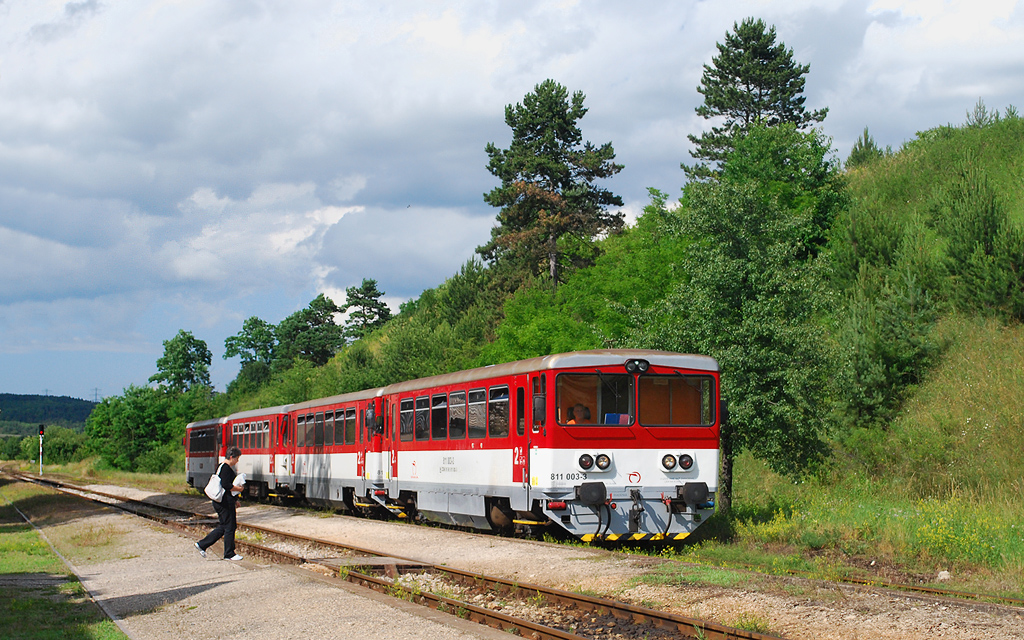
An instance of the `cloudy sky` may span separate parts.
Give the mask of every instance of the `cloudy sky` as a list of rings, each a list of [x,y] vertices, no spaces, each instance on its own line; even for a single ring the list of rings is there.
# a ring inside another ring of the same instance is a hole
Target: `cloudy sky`
[[[706,123],[695,115],[701,71],[734,23],[752,15],[776,26],[779,38],[810,68],[805,91],[809,108],[830,107],[823,128],[842,159],[866,125],[880,144],[898,147],[920,130],[962,121],[980,97],[990,109],[1024,108],[1024,1],[705,1],[387,2],[232,0],[166,0],[104,1],[0,0],[0,392],[102,397],[148,381],[165,341],[184,328],[207,342],[214,355],[212,379],[221,391],[237,372],[238,362],[223,359],[224,343],[253,314],[275,324],[322,292],[343,303],[345,288],[375,278],[392,307],[451,276],[488,237],[496,212],[481,199],[497,182],[486,170],[485,144],[509,145],[503,110],[548,77],[585,94],[589,113],[580,123],[586,141],[612,143],[625,169],[605,185],[623,197],[628,216],[647,204],[647,186],[677,194],[684,180],[678,164],[691,161],[687,133],[699,133]]]

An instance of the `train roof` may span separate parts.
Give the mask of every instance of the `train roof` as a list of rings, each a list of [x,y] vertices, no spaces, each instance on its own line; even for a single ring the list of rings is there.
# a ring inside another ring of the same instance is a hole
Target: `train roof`
[[[513,362],[488,366],[392,384],[383,389],[384,394],[389,394],[424,388],[469,382],[497,377],[516,375],[539,371],[585,367],[602,367],[623,365],[629,359],[645,359],[653,365],[700,371],[719,372],[719,366],[716,360],[708,356],[676,353],[663,351],[631,349],[599,349],[556,354]]]
[[[186,425],[186,429],[198,428],[222,424],[228,419],[226,418],[212,418],[214,419],[209,419],[191,422]]]
[[[316,399],[300,403],[289,405],[288,410],[300,410],[327,405],[370,399],[381,395],[383,388],[375,388],[373,389],[363,390],[324,398]]]
[[[281,405],[279,406],[256,409],[233,413],[226,417],[225,419],[230,421],[239,419],[243,419],[282,414],[290,411],[291,405]]]

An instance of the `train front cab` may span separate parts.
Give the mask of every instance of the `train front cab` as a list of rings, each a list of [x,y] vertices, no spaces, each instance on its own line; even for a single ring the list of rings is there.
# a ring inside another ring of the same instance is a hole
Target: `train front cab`
[[[535,426],[541,426],[540,446],[531,446],[530,477],[532,499],[539,501],[544,515],[581,540],[678,540],[684,538],[713,513],[719,460],[719,378],[717,362],[708,357],[640,352],[615,366],[604,364],[547,371],[543,394],[534,393]],[[566,359],[565,364],[580,364],[584,358]]]

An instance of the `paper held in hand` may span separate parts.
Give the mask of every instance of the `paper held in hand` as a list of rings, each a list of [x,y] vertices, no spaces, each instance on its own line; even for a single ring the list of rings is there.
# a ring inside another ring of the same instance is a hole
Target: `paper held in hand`
[[[233,486],[244,486],[246,482],[246,475],[243,471],[242,473],[237,474],[233,482]],[[237,496],[241,493],[238,491],[232,491],[233,496]]]

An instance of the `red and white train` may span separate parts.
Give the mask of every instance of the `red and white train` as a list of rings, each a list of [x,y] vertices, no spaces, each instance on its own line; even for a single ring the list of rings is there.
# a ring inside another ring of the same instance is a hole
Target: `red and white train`
[[[718,363],[710,357],[644,350],[593,350],[552,355],[431,377],[302,403],[236,413],[223,418],[190,423],[186,429],[186,468],[189,485],[202,488],[231,444],[242,448],[238,471],[247,474],[246,492],[257,498],[292,496],[355,511],[383,510],[399,517],[415,517],[481,529],[536,531],[545,526],[560,526],[583,541],[682,539],[713,512],[719,461],[719,428],[722,421]]]

